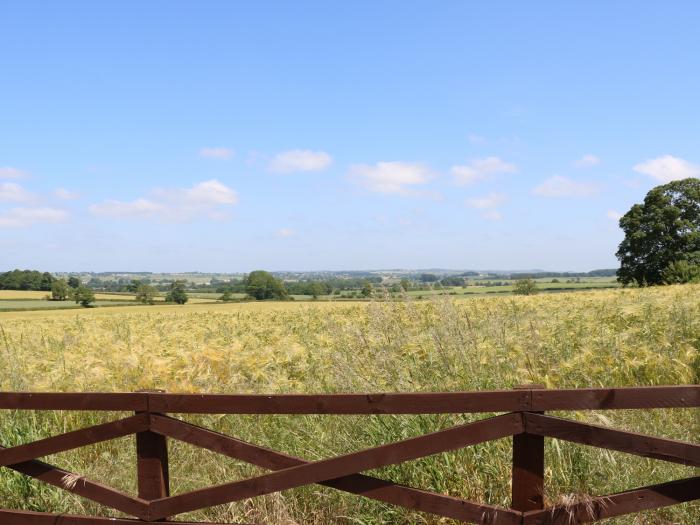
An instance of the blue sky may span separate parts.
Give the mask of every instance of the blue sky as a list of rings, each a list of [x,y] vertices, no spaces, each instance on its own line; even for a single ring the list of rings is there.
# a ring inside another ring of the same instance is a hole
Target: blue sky
[[[697,34],[698,2],[216,2],[13,2],[0,5],[0,269],[27,267],[56,271],[79,270],[221,271],[404,268],[441,268],[585,270],[616,265],[614,254],[621,237],[616,218],[658,183],[700,174],[700,39]]]

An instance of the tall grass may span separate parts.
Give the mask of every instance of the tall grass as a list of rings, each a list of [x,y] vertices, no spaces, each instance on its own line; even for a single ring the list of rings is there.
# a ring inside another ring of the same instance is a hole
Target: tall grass
[[[700,285],[650,289],[585,292],[529,297],[474,298],[462,301],[444,296],[428,302],[388,301],[348,305],[243,305],[150,309],[135,312],[56,314],[0,318],[0,390],[127,391],[154,387],[173,392],[259,392],[447,391],[507,388],[530,382],[545,383],[549,388],[699,383],[700,379]],[[269,447],[312,460],[397,440],[483,417],[470,415],[429,416],[190,416],[187,420]],[[449,523],[429,515],[415,514],[377,502],[313,486],[190,514],[189,518],[287,524],[343,524]],[[699,470],[547,439],[546,500],[557,502],[695,475]],[[510,440],[506,439],[378,470],[375,474],[401,483],[500,505],[509,505]],[[132,491],[135,487],[133,438],[125,438],[50,457],[48,461]],[[562,414],[575,419],[694,442],[700,434],[699,410],[670,410],[587,412]],[[171,441],[171,474],[174,493],[255,475],[260,469]],[[59,512],[106,512],[98,506],[4,470],[0,474],[0,499],[2,506]],[[7,446],[110,419],[111,413],[0,413],[0,443]],[[691,503],[610,521],[617,524],[700,523],[700,507]]]

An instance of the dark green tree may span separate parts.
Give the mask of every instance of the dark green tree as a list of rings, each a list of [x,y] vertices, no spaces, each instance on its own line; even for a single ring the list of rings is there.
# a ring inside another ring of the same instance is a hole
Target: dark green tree
[[[74,289],[78,288],[82,285],[81,281],[78,277],[74,276],[70,276],[67,282],[68,286]]]
[[[51,286],[51,300],[58,301],[65,301],[68,297],[69,292],[69,288],[65,280],[61,279],[56,279],[58,280],[54,280]]]
[[[286,299],[288,294],[283,282],[275,277],[267,271],[257,270],[248,274],[244,280],[245,290],[247,294],[257,300],[274,299]]]
[[[515,282],[514,286],[513,293],[519,295],[535,295],[538,291],[537,286],[535,280],[531,278],[526,278],[524,279],[519,279]]]
[[[76,303],[88,308],[92,302],[94,302],[95,298],[93,290],[85,286],[80,285],[73,292],[73,297]]]
[[[372,284],[368,281],[365,281],[363,284],[360,292],[363,297],[367,298],[372,296],[373,294],[373,288]]]
[[[140,284],[137,288],[135,292],[135,300],[144,304],[154,304],[157,292],[156,288],[150,285],[146,284]]]
[[[167,294],[165,299],[167,303],[168,302],[174,303],[182,305],[188,301],[188,296],[185,289],[185,281],[181,280],[176,280],[171,284],[170,289]]]
[[[625,235],[616,254],[620,262],[620,268],[617,273],[619,281],[626,285],[632,283],[647,285],[663,284],[664,280],[663,272],[672,263],[683,260],[691,261],[700,250],[700,178],[687,178],[656,187],[649,191],[642,204],[635,204],[620,220],[620,226]]]

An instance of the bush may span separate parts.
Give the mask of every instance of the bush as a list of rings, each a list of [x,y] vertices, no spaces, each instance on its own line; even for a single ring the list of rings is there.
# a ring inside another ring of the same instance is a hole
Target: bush
[[[515,282],[513,293],[519,295],[535,295],[538,291],[536,283],[534,280],[535,279],[528,278],[524,279],[520,279]]]
[[[73,293],[73,297],[76,303],[84,307],[89,307],[92,302],[94,302],[95,298],[93,290],[85,286],[82,285],[75,289]]]
[[[692,263],[686,260],[679,260],[671,263],[666,267],[662,273],[663,282],[666,284],[679,284],[696,282],[700,282],[700,265]]]

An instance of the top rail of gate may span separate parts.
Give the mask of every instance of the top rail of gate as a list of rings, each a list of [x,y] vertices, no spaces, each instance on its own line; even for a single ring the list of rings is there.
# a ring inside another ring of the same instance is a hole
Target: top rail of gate
[[[202,394],[147,392],[121,393],[60,393],[0,392],[0,409],[41,410],[136,411],[199,414],[327,414],[331,415],[464,413],[538,411],[569,411],[623,409],[692,408],[700,407],[700,385],[565,389],[553,390],[530,388],[503,390],[463,392],[316,394]]]

